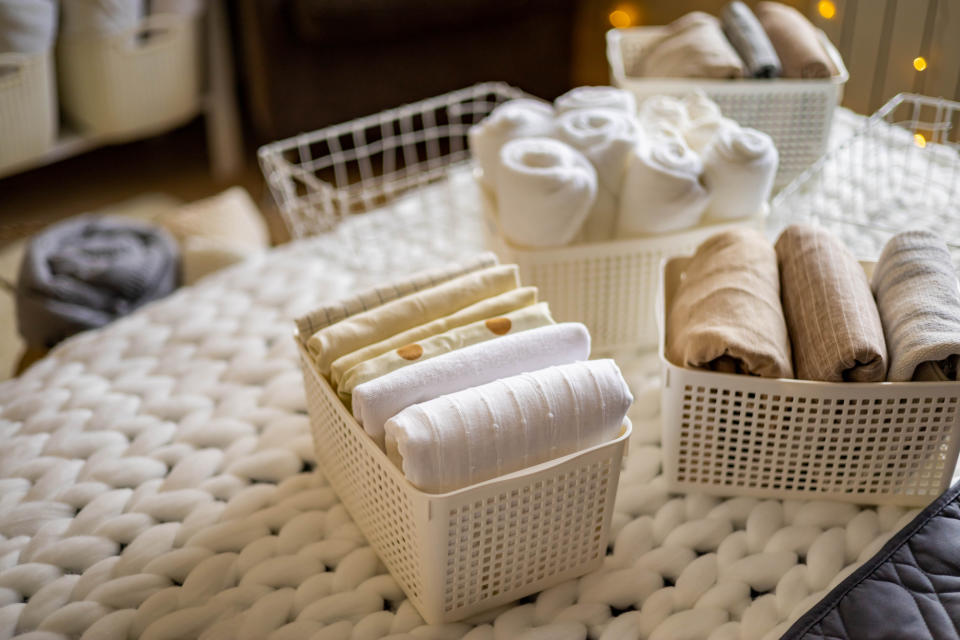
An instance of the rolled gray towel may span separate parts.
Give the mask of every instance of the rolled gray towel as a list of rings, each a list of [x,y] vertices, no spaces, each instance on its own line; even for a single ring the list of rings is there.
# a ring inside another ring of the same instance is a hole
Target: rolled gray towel
[[[52,226],[31,239],[21,264],[16,293],[18,329],[29,346],[47,348],[78,332],[102,326],[148,302],[167,295],[177,286],[179,277],[179,254],[176,243],[166,231],[153,226],[117,218],[90,216],[82,216]]]
[[[782,65],[774,47],[758,19],[746,4],[738,0],[726,4],[721,13],[721,20],[724,33],[743,61],[749,75],[755,78],[778,78],[782,73]]]

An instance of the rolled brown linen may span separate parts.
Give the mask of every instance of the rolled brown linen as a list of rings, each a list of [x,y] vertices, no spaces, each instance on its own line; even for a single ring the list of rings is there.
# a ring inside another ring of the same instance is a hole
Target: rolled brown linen
[[[887,350],[880,318],[865,272],[854,257],[838,239],[825,230],[804,225],[792,225],[782,232],[775,245],[780,271],[783,307],[791,337],[796,375],[800,379],[826,381],[880,382],[885,379],[887,367]]]
[[[663,36],[651,44],[636,69],[631,70],[631,75],[662,77],[739,78],[744,75],[742,61],[725,36],[717,18],[702,12],[690,12],[664,28]]]
[[[831,77],[836,71],[819,39],[817,29],[804,15],[793,7],[777,2],[759,2],[755,9],[755,14],[774,47],[781,63],[783,77],[790,78],[822,79]]]
[[[701,244],[686,267],[684,277],[673,297],[668,314],[666,339],[668,359],[678,365],[773,378],[793,378],[790,341],[781,305],[776,253],[770,243],[758,232],[748,229],[736,229],[714,235]]]

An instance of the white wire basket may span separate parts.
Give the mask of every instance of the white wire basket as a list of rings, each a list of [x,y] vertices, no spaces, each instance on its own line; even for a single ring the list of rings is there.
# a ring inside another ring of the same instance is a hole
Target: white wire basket
[[[639,101],[654,95],[683,95],[699,89],[719,105],[724,115],[742,124],[765,132],[771,136],[779,152],[779,167],[775,185],[783,186],[796,177],[826,151],[835,108],[842,98],[843,88],[849,77],[841,57],[824,33],[819,33],[821,44],[838,72],[830,79],[744,79],[738,80],[683,78],[661,78],[641,77],[633,74],[651,43],[660,36],[664,27],[635,27],[627,29],[613,29],[607,32],[607,55],[612,83],[616,86],[633,92]]]
[[[52,50],[34,54],[12,53],[0,53],[0,175],[13,170],[19,165],[42,155],[52,147],[56,139],[58,118],[56,86]]]

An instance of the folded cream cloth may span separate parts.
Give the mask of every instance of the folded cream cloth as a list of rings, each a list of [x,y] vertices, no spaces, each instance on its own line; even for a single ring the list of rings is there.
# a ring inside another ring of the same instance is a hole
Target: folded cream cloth
[[[947,246],[939,235],[926,231],[908,231],[893,236],[884,247],[874,269],[871,286],[875,295],[889,354],[888,381],[931,380],[957,380],[957,362],[960,357],[960,290],[955,269]]]
[[[479,301],[519,287],[518,271],[516,265],[500,265],[469,273],[427,289],[422,290],[352,316],[318,331],[309,338],[307,345],[321,374],[329,377],[331,363],[341,356],[423,323],[448,315]]]
[[[639,76],[664,77],[740,78],[744,75],[742,61],[723,33],[720,22],[717,18],[696,10],[683,16],[664,28],[663,35],[652,43],[638,62],[638,68],[632,69],[630,75]]]
[[[694,226],[698,223],[709,201],[709,194],[699,180],[704,167],[699,156],[687,147],[681,138],[665,139],[652,140],[635,148],[628,158],[626,175],[620,197],[617,236],[624,236],[666,233]]]
[[[35,54],[49,51],[54,43],[57,31],[58,17],[58,3],[54,0],[3,0],[0,4],[0,53],[14,53]]]
[[[481,180],[489,188],[493,188],[495,184],[500,151],[503,145],[510,140],[518,138],[551,136],[554,128],[554,110],[550,103],[532,99],[516,99],[507,102],[494,109],[487,118],[470,128],[468,135],[469,146],[473,157],[482,172]]]
[[[400,347],[358,364],[344,373],[338,388],[338,395],[348,408],[352,406],[352,393],[357,386],[416,363],[428,361],[434,357],[500,337],[554,324],[547,302],[541,302],[500,316],[474,322]]]
[[[714,235],[701,244],[686,267],[683,279],[674,294],[668,313],[666,336],[666,357],[676,365],[773,378],[792,378],[791,347],[780,299],[780,286],[776,253],[770,243],[758,232],[748,229],[735,229]]]
[[[479,301],[451,314],[417,326],[342,356],[332,363],[330,378],[334,387],[339,386],[345,373],[361,363],[404,346],[474,322],[502,315],[535,304],[537,300],[537,287],[520,287],[501,294]]]
[[[439,397],[407,408],[385,423],[387,455],[398,464],[412,484],[425,492],[436,493],[450,491],[573,453],[612,440],[620,434],[626,412],[632,402],[632,396],[614,360],[605,359],[561,365],[513,376]]]
[[[590,353],[590,334],[580,323],[563,323],[518,332],[481,343],[463,347],[392,372],[354,387],[352,394],[352,414],[369,434],[383,446],[385,422],[407,407],[445,395],[491,382],[495,380],[558,365],[587,360]]]
[[[399,298],[453,279],[460,276],[496,265],[498,261],[496,255],[490,252],[483,252],[464,261],[416,273],[406,278],[384,285],[373,287],[349,298],[327,304],[295,319],[300,336],[306,340],[319,330],[355,314],[368,310]]]
[[[710,202],[707,208],[707,216],[716,220],[727,220],[755,215],[760,212],[770,196],[778,168],[778,152],[771,138],[765,133],[749,128],[723,126],[719,130],[703,155],[704,172],[703,181],[710,193]]]
[[[549,247],[569,244],[580,230],[596,200],[597,188],[597,174],[589,160],[574,148],[558,140],[546,138],[527,138],[508,141],[501,149],[496,188],[497,203],[500,228],[508,240],[517,245],[531,247]]]
[[[775,245],[780,270],[782,303],[791,339],[796,377],[800,379],[827,381],[879,382],[885,380],[887,365],[887,352],[880,317],[865,273],[854,257],[839,240],[825,230],[804,225],[791,225],[781,233]]]
[[[554,105],[558,114],[576,109],[589,108],[607,108],[619,110],[631,115],[636,114],[636,102],[633,94],[628,91],[608,86],[581,86],[568,91],[555,99]]]
[[[750,76],[756,78],[775,78],[780,76],[782,72],[780,60],[769,38],[757,18],[747,5],[739,0],[732,0],[721,11],[722,30],[741,58]]]
[[[795,78],[822,79],[831,77],[836,71],[821,42],[816,28],[802,13],[793,7],[777,2],[759,2],[755,8],[756,15],[776,51],[782,65],[782,77]]]

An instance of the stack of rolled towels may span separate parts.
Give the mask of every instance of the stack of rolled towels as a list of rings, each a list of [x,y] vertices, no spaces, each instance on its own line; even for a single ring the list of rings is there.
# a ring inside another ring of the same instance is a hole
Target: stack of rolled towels
[[[801,12],[790,6],[777,2],[759,2],[754,12],[740,0],[726,4],[718,18],[700,11],[687,14],[663,28],[660,36],[648,44],[642,56],[627,73],[631,76],[724,79],[759,78],[826,79],[838,73],[822,44],[820,33]]]
[[[297,319],[299,334],[316,366],[365,431],[417,488],[430,493],[449,492],[608,442],[619,436],[633,397],[613,360],[590,360],[590,335],[581,323],[555,323],[546,302],[537,301],[537,288],[521,286],[516,265],[500,265],[489,252],[461,264],[421,273],[326,306]]]
[[[703,243],[688,263],[669,304],[666,328],[666,358],[681,366],[757,376],[835,382],[957,381],[960,356],[960,289],[949,249],[941,238],[928,231],[906,231],[892,237],[884,247],[870,277],[840,240],[822,228],[794,224],[783,231],[773,246],[755,230],[735,230],[717,234]]]
[[[700,92],[681,98],[655,96],[637,105],[632,93],[611,87],[579,87],[557,98],[553,104],[533,99],[517,99],[503,104],[470,130],[469,140],[481,184],[495,208],[498,227],[508,242],[521,247],[552,247],[674,232],[704,224],[757,216],[770,196],[779,162],[777,150],[769,136],[723,117],[717,105]]]

